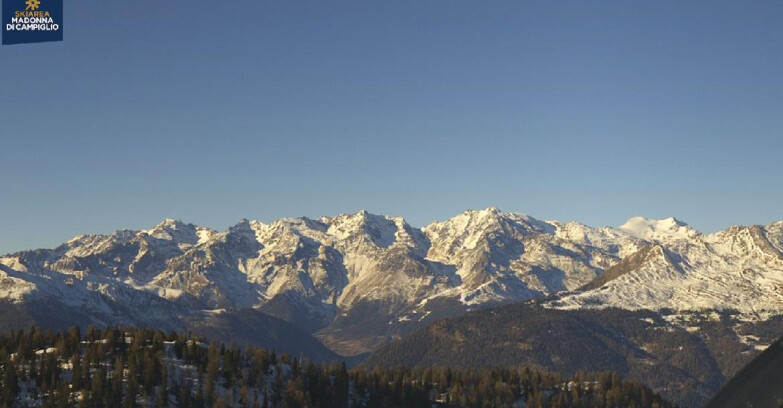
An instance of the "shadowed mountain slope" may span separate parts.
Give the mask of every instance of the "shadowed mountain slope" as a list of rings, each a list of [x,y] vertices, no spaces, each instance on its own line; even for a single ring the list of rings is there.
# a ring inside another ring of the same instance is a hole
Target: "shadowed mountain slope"
[[[731,379],[704,408],[729,408],[742,407],[765,408],[778,408],[783,407],[783,340],[779,340],[771,345]]]
[[[783,321],[768,321],[763,329],[737,320],[735,314],[707,315],[694,314],[689,316],[688,326],[683,326],[672,320],[673,315],[641,310],[633,311],[618,309],[557,310],[529,303],[504,306],[496,309],[472,312],[456,318],[444,319],[403,339],[384,346],[362,363],[366,367],[403,365],[408,366],[441,365],[455,367],[531,366],[564,373],[574,373],[580,370],[610,371],[643,382],[672,401],[688,407],[701,407],[725,381],[756,354],[754,347],[744,344],[732,328],[773,334],[783,330]],[[768,335],[758,341],[772,341]]]

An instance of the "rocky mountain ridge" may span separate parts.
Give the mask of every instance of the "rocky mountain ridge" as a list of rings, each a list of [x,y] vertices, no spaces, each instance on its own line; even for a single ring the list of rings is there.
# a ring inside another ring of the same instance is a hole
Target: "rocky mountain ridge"
[[[346,356],[367,352],[444,316],[455,316],[467,310],[555,295],[547,307],[566,309],[613,307],[632,309],[735,309],[758,320],[783,311],[783,221],[765,226],[735,227],[713,234],[701,234],[675,218],[660,221],[634,218],[619,228],[593,228],[574,222],[541,221],[523,214],[507,213],[492,207],[482,210],[469,210],[448,220],[415,229],[402,218],[360,212],[316,219],[288,218],[268,223],[244,220],[223,232],[168,219],[148,230],[79,236],[54,249],[25,251],[0,257],[0,301],[23,304],[54,299],[80,310],[97,324],[158,324],[196,313],[249,308],[283,319],[319,337],[328,346]]]

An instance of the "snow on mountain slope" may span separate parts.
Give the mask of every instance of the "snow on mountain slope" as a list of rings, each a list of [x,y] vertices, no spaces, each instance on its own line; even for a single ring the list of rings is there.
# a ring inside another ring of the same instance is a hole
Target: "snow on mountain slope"
[[[442,295],[458,295],[462,302],[471,306],[536,298],[560,291],[576,289],[590,281],[606,267],[617,261],[627,246],[635,246],[635,240],[622,234],[611,234],[586,227],[584,231],[574,232],[579,226],[574,223],[564,224],[541,221],[523,214],[505,213],[494,207],[478,211],[468,211],[444,222],[431,224],[422,230],[432,243],[426,257],[447,264],[454,265],[462,283],[459,287]]]
[[[661,220],[654,220],[641,217],[633,217],[617,229],[637,238],[648,241],[665,241],[679,239],[692,239],[700,234],[691,228],[685,223],[680,221],[673,217]]]
[[[450,219],[417,229],[401,218],[361,212],[317,219],[287,218],[268,223],[244,220],[223,232],[168,219],[148,230],[79,236],[55,249],[27,251],[0,257],[0,300],[21,303],[51,297],[83,309],[103,322],[111,322],[120,309],[126,314],[155,315],[162,319],[191,311],[255,308],[345,345],[356,332],[367,333],[366,340],[351,343],[343,352],[357,354],[441,316],[460,313],[467,309],[560,294],[552,306],[566,308],[617,306],[627,308],[735,308],[747,313],[783,313],[783,281],[783,222],[763,227],[737,227],[705,236],[676,219],[652,220],[635,217],[619,228],[593,228],[574,222],[541,221],[523,214],[507,213],[493,207],[482,210],[469,210]],[[590,291],[572,292],[598,281]],[[601,282],[595,279],[618,264]]]
[[[621,275],[602,284],[597,288],[580,293],[565,294],[550,304],[555,307],[568,309],[587,307],[619,307],[628,309],[719,310],[729,309],[736,310],[751,318],[762,319],[783,313],[783,254],[772,242],[779,243],[782,236],[778,223],[768,226],[732,227],[726,230],[707,235],[694,234],[680,235],[656,245],[656,252],[645,257],[644,261],[633,265]]]
[[[559,238],[582,245],[588,246],[592,246],[616,253],[623,257],[631,254],[640,248],[640,240],[620,230],[608,227],[599,228],[595,228],[573,221],[564,224],[556,221],[548,221],[557,228],[554,233]]]

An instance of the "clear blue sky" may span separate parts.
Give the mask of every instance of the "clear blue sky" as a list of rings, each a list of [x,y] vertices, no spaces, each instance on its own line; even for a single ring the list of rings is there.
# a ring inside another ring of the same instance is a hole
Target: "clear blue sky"
[[[576,220],[592,225],[618,225],[635,214],[658,218],[675,216],[704,231],[783,219],[783,2],[775,1],[420,1],[127,1],[93,2],[65,0],[65,42],[0,47],[0,252],[56,245],[79,233],[107,233],[119,228],[148,228],[167,216],[222,229],[242,218],[270,221],[283,216],[320,216],[365,209],[375,213],[403,215],[416,227],[473,208],[495,206],[545,219]]]

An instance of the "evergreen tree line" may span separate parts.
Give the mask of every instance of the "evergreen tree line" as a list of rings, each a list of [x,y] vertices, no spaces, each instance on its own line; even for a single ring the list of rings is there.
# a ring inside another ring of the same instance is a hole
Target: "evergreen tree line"
[[[190,334],[144,329],[112,327],[101,330],[91,327],[84,333],[76,327],[64,332],[43,331],[34,327],[30,330],[0,335],[0,408],[35,407],[135,408],[148,407],[195,408],[384,407],[511,407],[525,405],[532,408],[546,407],[625,408],[668,407],[672,406],[645,387],[633,382],[623,380],[613,373],[580,373],[568,377],[527,367],[511,369],[453,369],[446,367],[347,369],[345,363],[317,364],[305,359],[258,348],[244,348],[211,342]]]

